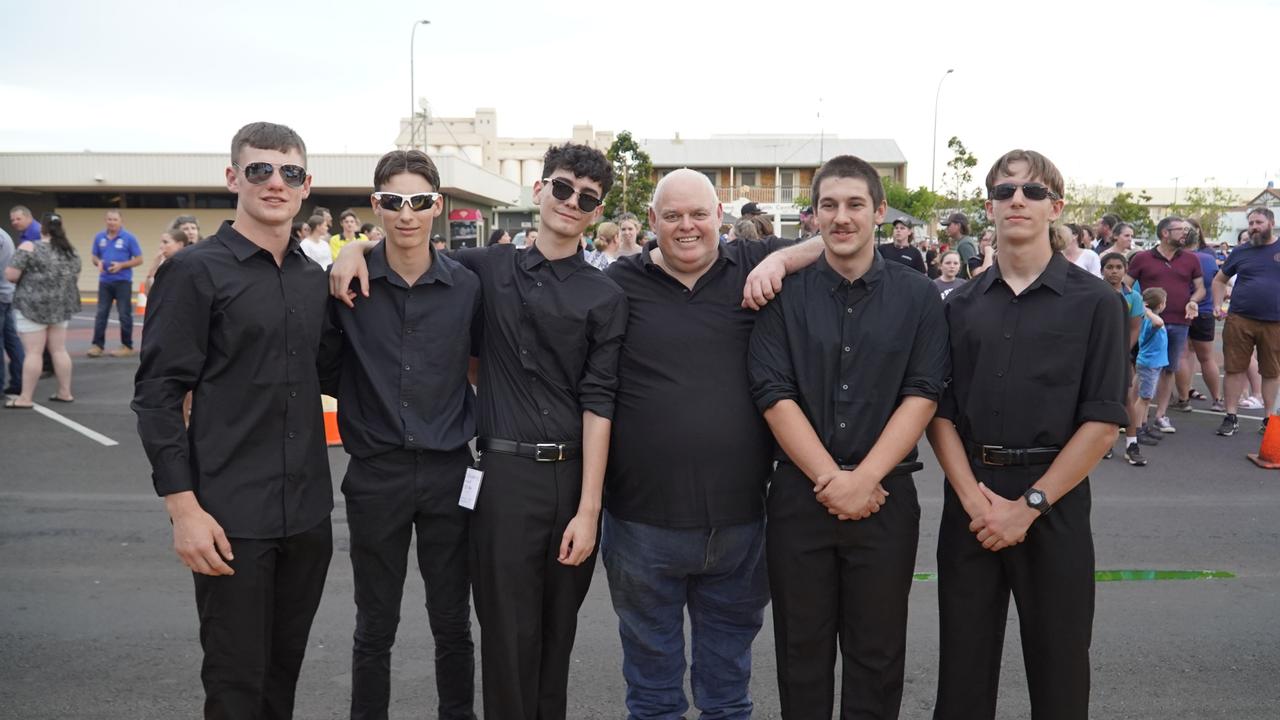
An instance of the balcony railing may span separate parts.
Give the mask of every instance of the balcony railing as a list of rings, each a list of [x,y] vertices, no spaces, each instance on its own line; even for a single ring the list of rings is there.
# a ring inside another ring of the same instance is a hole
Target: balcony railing
[[[745,190],[741,187],[720,187],[716,189],[720,202],[728,204],[743,199],[759,203],[774,204],[793,204],[797,198],[806,199],[810,193],[810,187],[793,185],[776,187],[770,186],[749,186]]]

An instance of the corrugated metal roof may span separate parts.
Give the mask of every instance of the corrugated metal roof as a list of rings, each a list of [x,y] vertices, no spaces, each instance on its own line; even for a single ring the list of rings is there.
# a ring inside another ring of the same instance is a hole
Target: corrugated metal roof
[[[815,135],[802,137],[784,136],[727,136],[702,139],[639,139],[639,144],[649,154],[654,167],[816,167],[832,157],[844,154],[854,155],[874,164],[888,165],[905,164],[906,159],[895,141],[890,139],[843,139],[829,136],[821,138]]]
[[[203,191],[225,189],[225,169],[228,164],[227,155],[218,153],[0,153],[0,187],[51,191],[74,190]],[[521,188],[518,184],[455,156],[433,157],[440,172],[443,192],[491,204],[512,204],[519,201]],[[313,189],[324,191],[365,192],[371,187],[374,167],[381,156],[373,154],[310,154],[307,167],[313,178]]]

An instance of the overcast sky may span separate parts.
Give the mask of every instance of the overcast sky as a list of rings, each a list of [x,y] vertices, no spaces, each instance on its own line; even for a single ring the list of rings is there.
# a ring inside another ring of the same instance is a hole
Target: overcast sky
[[[379,152],[389,149],[410,103],[409,44],[414,20],[430,19],[416,34],[416,93],[429,99],[435,116],[470,116],[477,107],[497,108],[499,136],[568,136],[575,122],[643,137],[706,137],[714,133],[783,133],[895,139],[907,157],[910,185],[929,185],[935,90],[948,67],[956,70],[942,85],[938,122],[938,175],[949,156],[945,139],[958,135],[979,158],[978,177],[1000,153],[1017,146],[1041,150],[1074,182],[1158,186],[1214,184],[1257,188],[1280,176],[1276,123],[1280,115],[1280,84],[1274,78],[1280,5],[1276,0],[1009,2],[713,2],[653,0],[630,2],[417,2],[386,0],[360,2],[229,0],[213,3],[73,0],[10,6],[0,57],[0,91],[7,105],[0,119],[0,151],[223,151],[239,125],[261,119],[285,123],[299,130],[312,152]]]

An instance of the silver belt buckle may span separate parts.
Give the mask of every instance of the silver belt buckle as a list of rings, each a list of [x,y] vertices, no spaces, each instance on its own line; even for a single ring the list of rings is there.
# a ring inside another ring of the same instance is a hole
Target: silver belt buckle
[[[1006,463],[997,461],[992,451],[1004,450],[1004,446],[981,445],[980,459],[984,464],[994,466],[1004,466]]]
[[[535,446],[535,460],[539,462],[556,462],[565,460],[564,454],[565,445],[562,443],[537,443]],[[551,456],[544,455],[544,451],[552,451]]]

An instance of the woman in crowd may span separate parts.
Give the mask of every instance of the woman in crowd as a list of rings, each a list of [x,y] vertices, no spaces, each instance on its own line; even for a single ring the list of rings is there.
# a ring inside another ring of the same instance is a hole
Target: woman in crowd
[[[191,215],[179,215],[174,220],[171,226],[170,230],[179,232],[185,236],[188,245],[197,243],[201,239],[199,227],[198,223],[195,217]]]
[[[314,213],[305,223],[305,227],[309,229],[309,233],[299,241],[299,245],[305,255],[327,270],[332,263],[333,259],[328,238],[325,233],[325,225],[324,216]]]
[[[1112,252],[1117,252],[1129,258],[1133,251],[1133,241],[1134,231],[1131,224],[1124,222],[1120,222],[1114,228],[1112,234],[1112,244],[1107,251]]]
[[[58,387],[50,401],[70,403],[75,399],[71,392],[72,363],[65,344],[68,321],[81,308],[77,280],[81,267],[81,260],[68,239],[60,215],[47,212],[41,219],[42,242],[23,241],[18,247],[9,266],[5,271],[6,279],[16,284],[13,304],[17,328],[26,352],[23,368],[22,394],[6,402],[5,408],[28,409],[34,406],[33,396],[42,368],[42,355],[47,346],[51,356]]]
[[[618,256],[626,256],[641,252],[640,238],[641,224],[634,214],[627,212],[619,215],[614,221],[619,227],[619,235]]]
[[[620,231],[618,225],[612,222],[603,222],[597,228],[593,247],[584,251],[584,257],[588,263],[601,270],[605,269],[619,257],[618,252],[619,237]]]
[[[1100,259],[1096,252],[1089,248],[1082,226],[1072,223],[1058,229],[1060,233],[1069,233],[1069,239],[1064,236],[1065,244],[1062,254],[1072,263],[1098,277],[1102,278]]]
[[[180,250],[189,245],[188,236],[179,230],[172,229],[161,234],[160,239],[160,247],[147,274],[144,284],[144,289],[149,292],[153,284],[157,271],[162,264]]]
[[[962,265],[959,253],[954,250],[949,250],[942,253],[938,258],[939,277],[932,281],[939,292],[944,301],[950,293],[966,281],[958,276]]]
[[[495,228],[490,234],[486,245],[489,246],[499,244],[508,244],[512,242],[512,239],[508,231],[502,228]]]

